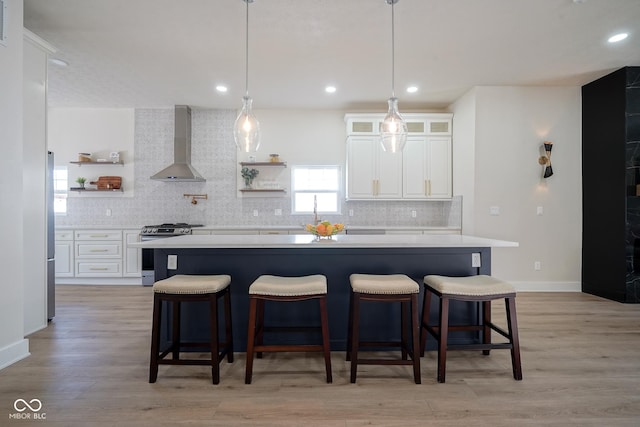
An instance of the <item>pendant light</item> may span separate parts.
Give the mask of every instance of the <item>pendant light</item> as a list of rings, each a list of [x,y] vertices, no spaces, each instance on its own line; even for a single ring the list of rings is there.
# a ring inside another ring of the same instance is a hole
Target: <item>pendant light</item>
[[[395,71],[394,67],[395,57],[394,20],[395,22],[394,11],[394,5],[400,0],[385,0],[387,4],[391,5],[391,16],[392,20],[391,31],[391,37],[392,45],[391,54],[392,94],[388,101],[388,112],[384,119],[380,124],[380,134],[382,147],[385,151],[393,153],[401,152],[405,146],[408,132],[407,125],[398,110],[398,101],[395,95]]]
[[[234,127],[234,137],[237,147],[243,152],[248,153],[257,151],[260,144],[260,126],[258,121],[252,111],[252,99],[249,95],[248,85],[249,53],[249,4],[255,0],[243,0],[246,4],[246,20],[245,71],[245,95],[243,98],[243,104],[242,109],[235,122]]]

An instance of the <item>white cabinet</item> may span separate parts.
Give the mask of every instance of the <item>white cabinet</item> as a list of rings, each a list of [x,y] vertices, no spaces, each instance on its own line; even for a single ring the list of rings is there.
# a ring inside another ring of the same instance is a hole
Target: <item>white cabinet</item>
[[[75,245],[75,277],[122,277],[123,273],[122,269],[123,265],[122,256],[122,230],[76,230],[74,235]]]
[[[73,231],[55,231],[55,277],[74,277],[74,246]]]
[[[347,199],[398,199],[402,197],[402,159],[401,155],[389,153],[383,150],[378,138],[374,136],[352,136],[348,138],[347,169]]]
[[[141,277],[142,257],[142,252],[141,248],[136,248],[128,247],[128,244],[139,242],[140,229],[135,229],[133,230],[123,230],[124,251],[123,262],[124,260],[123,277]]]
[[[347,199],[376,200],[420,199],[448,199],[452,197],[451,113],[409,113],[403,115],[407,123],[409,134],[407,145],[402,153],[390,154],[382,149],[379,139],[379,125],[385,114],[345,114],[347,126]]]
[[[451,142],[451,136],[410,136],[403,151],[403,199],[448,199],[452,197]]]

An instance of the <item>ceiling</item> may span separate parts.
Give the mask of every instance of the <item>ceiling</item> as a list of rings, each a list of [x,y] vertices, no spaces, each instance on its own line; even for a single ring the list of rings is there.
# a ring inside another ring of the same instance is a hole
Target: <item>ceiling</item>
[[[52,56],[69,62],[67,68],[49,64],[49,105],[53,107],[111,107],[166,108],[180,103],[199,108],[240,108],[245,89],[245,36],[246,2],[239,0],[24,0],[24,26],[58,49]],[[401,111],[442,109],[474,86],[517,85],[581,85],[623,66],[640,64],[640,0],[400,0],[395,6],[395,87]],[[249,6],[249,91],[256,109],[329,109],[383,111],[391,91],[391,7],[383,0],[257,0]],[[607,43],[608,37],[624,30],[630,37],[616,45]],[[419,86],[419,92],[410,95],[404,91],[409,84]],[[337,93],[327,95],[323,88],[329,84],[337,86]],[[224,95],[214,89],[219,83],[230,87]]]

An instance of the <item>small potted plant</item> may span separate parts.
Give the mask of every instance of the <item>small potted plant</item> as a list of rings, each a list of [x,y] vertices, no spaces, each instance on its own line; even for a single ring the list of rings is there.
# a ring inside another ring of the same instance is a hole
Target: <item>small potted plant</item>
[[[83,177],[79,177],[74,180],[78,183],[80,188],[84,189],[86,180],[87,179]]]
[[[252,168],[253,169],[249,169],[248,167],[243,167],[241,170],[241,176],[242,176],[244,180],[245,188],[251,188],[253,180],[259,173],[260,172],[256,169]]]

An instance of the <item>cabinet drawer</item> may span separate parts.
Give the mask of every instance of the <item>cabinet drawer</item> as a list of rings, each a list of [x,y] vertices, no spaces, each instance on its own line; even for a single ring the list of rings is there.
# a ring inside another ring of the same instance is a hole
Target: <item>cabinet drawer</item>
[[[75,240],[122,240],[122,230],[75,230]]]
[[[74,238],[74,233],[71,229],[67,231],[55,231],[55,240],[58,241],[72,241]]]
[[[98,261],[76,261],[76,277],[122,277],[122,261],[117,261],[102,260]]]
[[[121,258],[122,254],[122,242],[76,242],[75,247],[75,254],[76,258]]]

